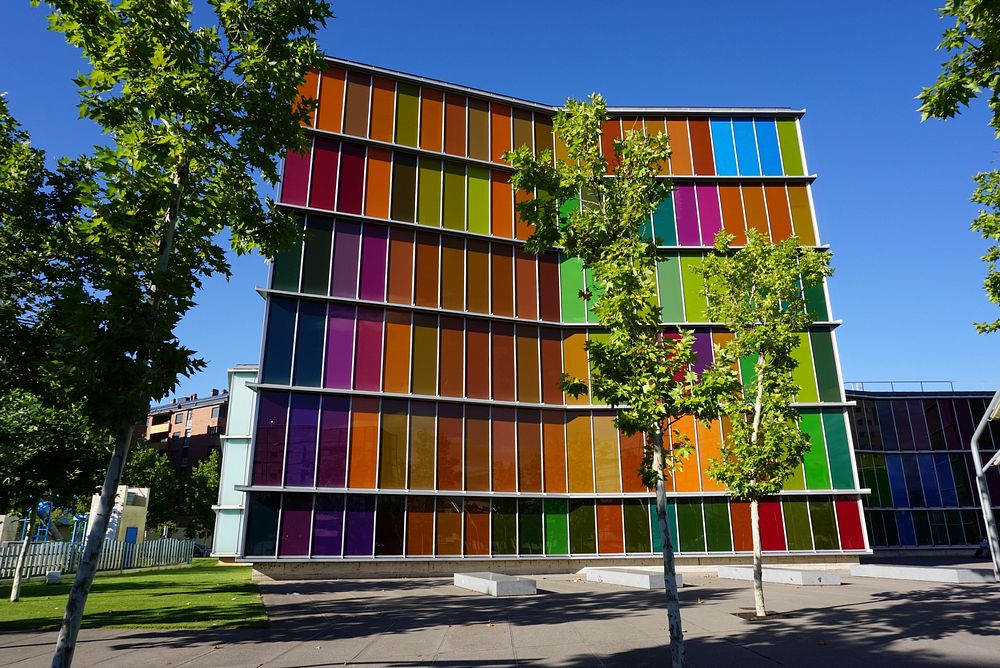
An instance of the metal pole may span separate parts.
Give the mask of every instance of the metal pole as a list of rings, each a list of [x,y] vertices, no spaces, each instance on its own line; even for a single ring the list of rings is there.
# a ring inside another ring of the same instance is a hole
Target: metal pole
[[[1000,400],[1000,389],[995,394],[979,423],[971,440],[971,446],[976,472],[976,477],[981,507],[985,522],[995,580],[1000,583],[1000,539],[991,506],[986,480],[979,449],[979,440],[996,408]]]

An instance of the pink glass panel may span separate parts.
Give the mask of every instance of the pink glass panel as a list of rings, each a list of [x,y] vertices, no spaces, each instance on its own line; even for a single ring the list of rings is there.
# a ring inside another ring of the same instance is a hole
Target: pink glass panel
[[[355,389],[377,391],[381,391],[381,366],[384,313],[382,309],[366,307],[358,307],[357,341],[355,361]]]
[[[308,188],[310,157],[309,151],[301,155],[289,149],[286,153],[281,192],[281,201],[288,204],[305,206]]]
[[[386,275],[386,261],[388,238],[388,228],[383,225],[369,224],[364,226],[361,257],[359,298],[368,300],[379,301],[385,301]]]
[[[694,185],[677,185],[674,194],[674,199],[679,245],[688,246],[700,246],[700,239]]]
[[[342,146],[341,161],[339,181],[338,211],[361,215],[363,202],[364,186],[365,147],[354,143],[344,142]]]
[[[324,396],[320,416],[319,451],[319,467],[316,486],[323,487],[344,487],[346,482],[349,411],[350,401],[348,397],[334,396]]]
[[[716,185],[698,185],[696,188],[702,245],[709,246],[714,244],[716,234],[722,227],[721,213],[718,190]]]
[[[353,221],[337,220],[335,227],[331,289],[331,294],[335,296],[355,298],[357,293],[359,254],[361,231],[361,225]]]
[[[352,373],[352,357],[354,346],[355,316],[355,307],[330,304],[328,314],[327,337],[326,346],[327,350],[324,386],[329,388],[350,389]]]
[[[340,142],[321,137],[315,140],[313,163],[312,185],[309,194],[309,205],[314,208],[333,210],[336,196],[337,170],[339,159]]]

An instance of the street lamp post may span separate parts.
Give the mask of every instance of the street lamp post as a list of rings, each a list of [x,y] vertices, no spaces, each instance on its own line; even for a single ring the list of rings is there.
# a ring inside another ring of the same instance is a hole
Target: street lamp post
[[[984,467],[982,463],[979,448],[979,441],[989,422],[1000,419],[1000,390],[998,390],[991,401],[985,414],[980,421],[971,440],[971,446],[976,472],[976,477],[981,507],[985,522],[995,580],[1000,582],[1000,539],[995,518],[993,514],[984,471],[991,465],[997,465],[1000,460],[1000,452],[996,453]]]

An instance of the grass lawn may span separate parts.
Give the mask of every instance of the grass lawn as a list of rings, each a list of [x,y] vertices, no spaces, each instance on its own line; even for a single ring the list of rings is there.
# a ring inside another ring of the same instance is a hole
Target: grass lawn
[[[266,625],[267,619],[258,589],[251,581],[250,567],[218,566],[213,558],[194,559],[194,565],[189,568],[142,572],[132,574],[96,577],[89,595],[83,619],[83,628],[234,628]],[[47,585],[39,581],[22,584],[20,602],[9,602],[10,584],[0,585],[0,631],[23,630],[50,630],[59,628],[73,575],[68,575],[69,581],[59,585]]]

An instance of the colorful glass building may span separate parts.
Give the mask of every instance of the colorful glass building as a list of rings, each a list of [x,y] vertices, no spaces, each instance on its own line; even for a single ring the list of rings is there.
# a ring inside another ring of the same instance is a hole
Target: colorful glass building
[[[248,497],[237,557],[258,562],[472,559],[652,558],[661,548],[650,493],[638,479],[642,440],[618,433],[609,407],[561,393],[558,383],[562,372],[588,378],[586,340],[600,334],[580,292],[599,289],[577,259],[552,251],[537,257],[522,249],[530,230],[517,217],[504,151],[522,145],[563,154],[551,128],[554,107],[331,58],[324,73],[309,78],[301,92],[320,101],[309,128],[310,149],[286,156],[279,203],[302,216],[306,241],[275,258],[264,295],[267,305],[251,449],[241,490]],[[735,235],[738,246],[752,227],[779,241],[794,233],[807,247],[820,245],[799,125],[802,112],[790,109],[615,107],[603,129],[603,150],[630,129],[671,135],[673,155],[663,172],[677,187],[648,223],[660,246],[657,276],[664,328],[693,327],[701,368],[712,362],[712,346],[730,335],[706,319],[697,268],[722,227]],[[761,504],[764,550],[773,554],[844,556],[867,551],[858,483],[826,287],[805,294],[816,323],[800,337],[797,403],[814,446],[783,493]],[[704,473],[725,436],[719,423],[707,427],[688,420],[683,426],[698,447],[686,466],[668,481],[671,532],[681,556],[735,555],[751,550],[749,505],[730,502],[724,488]]]

